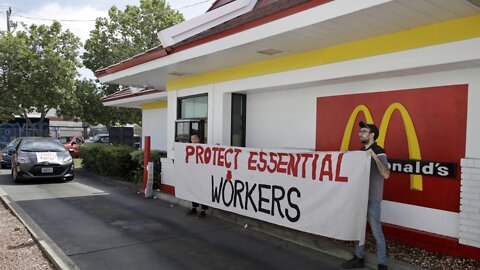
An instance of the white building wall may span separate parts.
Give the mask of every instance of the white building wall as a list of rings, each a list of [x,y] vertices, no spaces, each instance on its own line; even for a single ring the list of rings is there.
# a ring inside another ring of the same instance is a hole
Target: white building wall
[[[472,68],[405,76],[388,77],[380,79],[366,79],[358,78],[347,82],[340,80],[333,80],[327,83],[322,83],[284,87],[271,88],[266,90],[248,90],[242,89],[242,93],[247,93],[247,147],[262,148],[293,148],[314,149],[316,132],[316,97],[376,92],[460,84],[469,84],[468,99],[467,131],[466,146],[466,157],[473,158],[480,158],[480,123],[478,119],[480,104],[480,68]],[[460,222],[472,223],[471,219],[460,221],[460,213],[451,212],[388,201],[383,201],[382,221],[388,223],[447,236],[458,238],[461,226]],[[278,74],[249,79],[249,84],[256,85],[257,81],[274,80]],[[480,196],[480,190],[469,188],[468,192],[475,192],[474,198]],[[477,229],[475,236],[478,242],[480,234]],[[463,186],[462,195],[468,190]],[[466,234],[471,236],[473,228]],[[462,206],[462,210],[471,209]],[[464,243],[472,243],[470,239]],[[472,197],[471,193],[465,196]],[[473,218],[479,217],[473,214]],[[223,87],[229,86],[224,83]]]
[[[248,85],[254,88],[266,82],[278,83],[277,77],[290,77],[300,82],[302,74],[297,71],[269,75],[199,87],[195,89],[187,89],[168,95],[176,101],[176,95],[186,96],[203,93],[209,93],[209,138],[214,138],[208,143],[229,145],[230,132],[229,125],[231,97],[228,95],[233,92],[239,92],[247,94],[247,147],[264,148],[292,148],[315,149],[316,122],[316,97],[376,92],[460,84],[469,84],[467,122],[466,157],[472,159],[480,158],[480,124],[478,120],[480,105],[480,68],[471,68],[411,75],[396,76],[392,73],[379,76],[363,76],[355,78],[329,80],[325,82],[269,87],[262,89],[247,89]],[[480,239],[480,232],[476,231],[476,227],[468,228],[463,223],[473,224],[471,220],[479,217],[466,211],[471,211],[471,207],[465,207],[465,191],[469,192],[467,197],[478,197],[480,193],[478,189],[467,188],[463,187],[461,195],[462,199],[462,219],[459,213],[428,208],[388,201],[383,201],[382,221],[387,223],[394,224],[409,228],[462,239],[462,243],[469,245],[475,245],[475,239]],[[170,118],[169,127],[174,127],[175,119]],[[176,106],[173,114],[176,116]],[[171,141],[173,146],[173,134]]]
[[[461,71],[457,72],[465,76],[470,76],[470,80],[471,84],[469,85],[468,100],[467,127],[466,150],[466,157],[469,158],[480,159],[480,121],[478,121],[480,114],[480,69],[473,69],[466,72]]]
[[[247,94],[247,147],[304,148],[310,149],[315,147],[315,112],[316,97],[360,93],[460,84],[469,83],[466,149],[466,157],[480,158],[480,125],[480,121],[474,121],[480,114],[480,73],[479,68],[462,69],[453,70],[460,67],[478,66],[480,37],[468,40],[460,41],[358,59],[319,66],[248,78],[218,83],[209,86],[215,89],[215,93],[231,93],[238,92]],[[216,131],[223,134],[221,144],[228,145],[226,130]],[[289,127],[305,125],[301,131]],[[452,70],[454,71],[435,72],[435,70]],[[296,112],[299,116],[292,116],[290,112]],[[299,145],[292,146],[291,140]],[[292,121],[283,124],[284,119]],[[276,129],[283,125],[283,129]]]
[[[316,125],[315,121],[316,109],[316,104],[315,91],[306,91],[303,89],[290,89],[292,90],[274,91],[270,92],[252,93],[247,95],[247,99],[246,140],[246,146],[256,148],[302,148],[314,150],[315,146],[315,135]]]
[[[175,139],[175,122],[177,115],[177,97],[178,91],[170,91],[169,93],[168,91],[167,101],[168,105],[167,112],[167,157],[171,159],[175,158],[174,157],[174,151],[173,146]]]
[[[231,123],[231,94],[220,91],[213,91],[213,96],[214,108],[213,117],[214,127],[212,131],[213,135],[213,139],[209,142],[212,144],[230,145],[231,137],[230,139]]]
[[[235,92],[247,94],[247,125],[246,146],[257,148],[293,148],[314,149],[316,132],[316,98],[320,97],[430,87],[463,84],[469,84],[466,149],[466,159],[480,159],[480,122],[478,118],[480,112],[480,70],[477,64],[479,39],[469,40],[343,62],[291,71],[224,82],[177,91],[169,94],[169,127],[173,128],[176,115],[176,97],[209,92],[209,102],[209,144],[230,145],[230,94]],[[479,216],[470,214],[471,207],[465,207],[466,199],[480,196],[480,191],[476,188],[464,188],[469,182],[463,182],[466,178],[462,176],[462,202],[461,213],[451,212],[388,201],[383,202],[382,221],[406,227],[461,239],[464,244],[476,246],[480,235],[475,222],[473,229],[465,226]],[[169,142],[173,146],[174,132],[169,132]],[[173,158],[173,152],[168,156]],[[173,100],[175,104],[170,108]]]
[[[166,134],[167,126],[167,108],[163,108],[159,109],[153,109],[143,110],[142,117],[142,146],[146,135],[151,137],[151,149],[163,150],[167,150],[167,132]]]
[[[164,186],[165,185],[175,186],[175,179],[174,166],[173,159],[167,158],[161,158],[161,182]]]
[[[466,157],[475,158],[480,158],[480,123],[478,119],[480,112],[480,68],[474,68],[407,76],[402,76],[382,79],[362,80],[344,83],[337,81],[333,81],[328,84],[318,84],[318,86],[300,87],[292,87],[276,91],[247,91],[247,147],[270,148],[298,148],[315,149],[316,122],[316,98],[318,97],[387,91],[460,84],[469,84],[468,99],[467,131],[466,146]]]

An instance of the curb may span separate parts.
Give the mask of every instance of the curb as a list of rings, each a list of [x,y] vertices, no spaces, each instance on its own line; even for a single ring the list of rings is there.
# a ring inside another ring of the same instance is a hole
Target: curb
[[[341,259],[347,260],[352,258],[354,252],[354,248],[343,245],[338,241],[324,237],[290,229],[285,227],[240,215],[219,209],[208,208],[207,213],[222,220],[233,223],[252,230],[256,231],[300,245]],[[181,199],[169,194],[164,193],[160,191],[154,191],[154,198],[165,201],[172,204],[187,208],[191,207],[191,202]],[[417,270],[424,269],[419,267],[387,257],[389,269],[396,270]],[[372,269],[377,269],[377,260],[376,255],[369,252],[365,252],[365,259],[366,267]]]
[[[2,188],[0,188],[0,199],[6,206],[23,224],[27,229],[32,236],[39,245],[41,250],[45,254],[56,269],[69,269],[76,270],[80,269],[75,264],[48,236],[33,220],[28,214],[24,212],[19,205],[8,196]]]

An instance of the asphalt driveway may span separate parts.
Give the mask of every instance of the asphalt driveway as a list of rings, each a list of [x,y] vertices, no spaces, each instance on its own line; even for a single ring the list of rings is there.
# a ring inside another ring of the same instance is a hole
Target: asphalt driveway
[[[13,184],[8,170],[0,170],[0,188],[28,214],[33,220],[80,269],[243,269],[340,269],[341,259],[306,248],[209,216],[205,219],[184,215],[185,209],[160,200],[141,198],[134,188],[91,176],[76,176],[75,181],[64,183],[58,182]]]

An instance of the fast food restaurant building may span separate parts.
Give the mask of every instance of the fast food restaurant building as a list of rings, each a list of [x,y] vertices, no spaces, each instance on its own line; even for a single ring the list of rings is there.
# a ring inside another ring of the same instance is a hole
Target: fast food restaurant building
[[[174,193],[176,176],[168,172],[174,158],[174,141],[187,141],[192,132],[201,134],[207,144],[267,149],[291,149],[325,151],[355,150],[360,148],[357,133],[359,120],[375,123],[380,129],[379,144],[385,147],[393,173],[385,183],[382,217],[386,237],[422,248],[453,255],[480,259],[480,1],[470,0],[365,0],[361,1],[339,0],[286,1],[282,0],[217,0],[206,14],[159,32],[162,45],[96,72],[101,82],[119,84],[131,87],[101,99],[105,106],[140,107],[143,112],[143,136],[151,136],[152,148],[166,150],[169,158],[163,161],[164,177],[162,181],[164,190]]]

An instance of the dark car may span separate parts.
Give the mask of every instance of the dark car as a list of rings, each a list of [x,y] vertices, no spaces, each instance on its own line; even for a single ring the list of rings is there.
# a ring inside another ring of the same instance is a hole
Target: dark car
[[[47,137],[26,137],[21,139],[21,140],[16,148],[9,150],[9,153],[12,157],[12,176],[14,181],[17,182],[21,180],[40,179],[50,179],[73,180],[74,176],[74,167],[72,158],[69,152],[58,139]]]
[[[109,134],[97,134],[91,139],[86,141],[86,142],[91,143],[109,143]]]
[[[1,168],[5,169],[6,168],[10,168],[11,166],[11,155],[7,152],[11,149],[15,149],[19,142],[20,142],[21,138],[16,138],[16,139],[12,141],[3,148],[0,153],[0,164]]]

